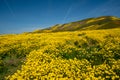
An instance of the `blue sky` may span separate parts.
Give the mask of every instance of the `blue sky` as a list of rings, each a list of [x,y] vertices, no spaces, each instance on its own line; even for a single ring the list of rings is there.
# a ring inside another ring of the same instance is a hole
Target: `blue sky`
[[[52,26],[56,24],[60,24],[74,21],[81,20],[87,18],[93,17],[104,16],[108,15],[120,17],[120,0],[0,0],[0,34],[5,33],[19,33],[32,31],[38,29],[44,28]]]

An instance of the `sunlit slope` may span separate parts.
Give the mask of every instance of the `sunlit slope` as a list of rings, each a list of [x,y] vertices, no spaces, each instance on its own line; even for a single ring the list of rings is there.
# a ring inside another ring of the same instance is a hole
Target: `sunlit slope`
[[[78,21],[68,23],[64,24],[58,24],[49,28],[44,29],[40,30],[36,30],[33,32],[52,32],[67,31],[71,31],[86,30],[96,30],[105,29],[120,28],[120,18],[113,16],[102,16],[100,17],[94,18],[90,18]]]
[[[11,35],[0,35],[0,69],[2,77],[6,77],[6,79],[15,80],[15,79],[20,80],[31,80],[35,79],[40,80],[54,80],[58,79],[59,80],[73,80],[88,79],[94,80],[115,79],[119,79],[120,77],[120,29],[112,29],[108,30],[100,30],[84,31],[66,32],[46,33],[38,33]]]

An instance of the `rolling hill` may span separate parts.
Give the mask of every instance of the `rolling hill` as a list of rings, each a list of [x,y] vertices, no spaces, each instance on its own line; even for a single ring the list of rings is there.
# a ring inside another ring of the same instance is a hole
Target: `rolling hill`
[[[17,34],[1,34],[0,37],[0,80],[119,80],[120,78],[120,19],[116,17],[110,16],[103,16],[101,17],[95,18],[91,18],[79,21],[63,24],[59,24],[45,29],[39,30],[26,34],[27,33]],[[50,33],[45,33],[47,32],[52,32]],[[65,31],[63,32],[60,31]]]
[[[51,27],[39,30],[32,31],[35,32],[52,32],[67,31],[71,31],[86,30],[96,30],[105,29],[120,28],[120,18],[113,16],[102,16],[100,17],[94,18],[90,18],[78,21],[68,23],[64,24],[57,24]]]

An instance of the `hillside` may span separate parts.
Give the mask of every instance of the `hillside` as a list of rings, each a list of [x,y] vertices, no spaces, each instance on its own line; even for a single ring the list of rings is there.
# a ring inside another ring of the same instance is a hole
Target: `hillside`
[[[117,29],[97,30],[81,31],[67,32],[47,33],[40,33],[42,34],[36,33],[22,34],[18,34],[0,35],[0,79],[3,80],[119,80],[120,78],[120,30],[119,28]]]
[[[67,31],[71,31],[86,30],[96,30],[105,29],[120,28],[120,18],[118,18],[114,16],[102,16],[100,17],[94,18],[90,18],[78,21],[68,23],[64,24],[57,24],[51,27],[39,30],[35,30],[34,32],[52,32]]]

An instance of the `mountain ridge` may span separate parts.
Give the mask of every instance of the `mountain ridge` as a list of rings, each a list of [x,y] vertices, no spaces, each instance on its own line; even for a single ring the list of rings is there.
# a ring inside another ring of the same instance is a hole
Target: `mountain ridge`
[[[57,32],[68,31],[72,31],[87,30],[96,30],[105,29],[120,28],[120,18],[119,18],[115,16],[99,16],[101,17],[97,17],[89,18],[77,21],[63,24],[57,24],[48,28],[37,30],[33,31],[34,33],[49,32]]]

